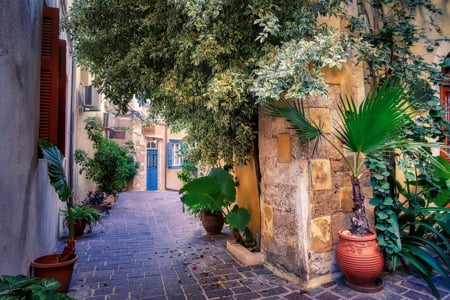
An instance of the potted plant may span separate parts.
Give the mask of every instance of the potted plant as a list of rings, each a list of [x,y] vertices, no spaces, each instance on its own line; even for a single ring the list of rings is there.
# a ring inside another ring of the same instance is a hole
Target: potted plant
[[[109,194],[116,195],[126,189],[137,173],[139,163],[135,161],[135,149],[132,141],[128,141],[121,145],[104,137],[98,119],[94,117],[88,117],[85,121],[85,128],[89,138],[93,143],[94,154],[91,158],[85,150],[76,149],[74,153],[74,160],[80,167],[80,174],[85,174],[86,179],[93,180],[97,186],[97,191]]]
[[[221,232],[224,222],[228,224],[231,230],[235,232],[244,231],[250,220],[250,215],[247,209],[240,207],[235,203],[236,193],[236,187],[232,176],[224,168],[213,168],[207,176],[203,176],[192,180],[186,183],[180,190],[181,200],[187,207],[189,212],[195,215],[199,215],[203,225],[208,234],[217,234]]]
[[[73,299],[64,293],[56,292],[60,285],[58,281],[52,278],[36,278],[23,275],[17,275],[13,276],[9,275],[5,275],[0,278],[0,299],[43,299],[66,300]]]
[[[69,231],[69,235],[63,252],[59,254],[52,254],[39,257],[32,261],[31,265],[34,272],[34,276],[40,278],[49,277],[57,280],[61,283],[58,291],[65,292],[67,291],[72,277],[73,269],[75,263],[77,259],[75,252],[74,221],[70,207],[69,199],[72,193],[67,181],[65,171],[63,165],[63,158],[61,152],[56,146],[45,140],[40,140],[39,145],[44,158],[48,163],[48,174],[51,184],[54,188],[60,200],[65,203],[68,212],[67,219]]]
[[[358,107],[351,97],[341,98],[339,109],[340,124],[335,128],[334,139],[323,132],[321,124],[316,124],[306,118],[303,106],[300,101],[292,103],[281,97],[280,101],[265,106],[266,115],[285,118],[297,133],[301,141],[315,141],[314,151],[321,140],[333,147],[342,158],[349,171],[354,206],[351,218],[351,228],[346,228],[339,230],[339,242],[336,249],[336,255],[337,265],[343,273],[349,286],[363,292],[375,292],[382,289],[382,282],[378,277],[383,269],[383,254],[377,243],[376,232],[369,229],[360,182],[360,178],[363,172],[366,158],[373,154],[386,153],[399,149],[423,153],[427,152],[423,148],[427,144],[414,142],[408,139],[406,131],[412,123],[412,112],[405,86],[399,82],[386,80],[384,84],[370,93]],[[348,157],[347,150],[353,154],[352,158]],[[392,231],[398,226],[392,223]]]
[[[62,210],[61,212],[65,219],[68,226],[69,210],[70,212],[74,221],[74,233],[75,237],[83,235],[86,225],[90,226],[89,227],[89,231],[91,232],[99,220],[101,216],[100,212],[97,209],[84,205],[72,207],[67,210]]]

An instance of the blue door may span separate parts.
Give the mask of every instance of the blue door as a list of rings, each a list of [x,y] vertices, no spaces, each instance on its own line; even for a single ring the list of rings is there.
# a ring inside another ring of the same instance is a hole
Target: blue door
[[[158,164],[157,165],[158,157],[158,150],[156,149],[147,149],[147,190],[157,190],[158,188],[158,178],[157,174]]]

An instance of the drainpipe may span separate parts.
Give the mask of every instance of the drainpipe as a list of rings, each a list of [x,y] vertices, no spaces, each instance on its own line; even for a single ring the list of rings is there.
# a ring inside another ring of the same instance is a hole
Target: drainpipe
[[[75,101],[75,96],[76,88],[75,90],[76,74],[76,67],[74,58],[72,56],[71,72],[72,78],[71,82],[70,113],[69,146],[69,185],[72,191],[73,190],[74,184],[74,133]],[[70,204],[73,205],[73,199],[74,198],[70,197]]]
[[[163,141],[164,145],[164,157],[163,162],[164,162],[163,166],[164,174],[164,186],[165,190],[169,190],[167,186],[167,151],[168,131],[168,127],[166,123],[165,126],[165,130],[164,132],[165,136]]]

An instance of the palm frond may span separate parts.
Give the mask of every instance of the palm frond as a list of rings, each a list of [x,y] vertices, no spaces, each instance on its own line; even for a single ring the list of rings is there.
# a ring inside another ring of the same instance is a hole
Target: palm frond
[[[342,123],[336,128],[336,137],[340,140],[344,142],[344,147],[353,152],[368,154],[376,152],[383,152],[394,149],[409,143],[405,135],[405,128],[412,125],[411,113],[409,112],[410,106],[403,84],[387,81],[378,89],[371,92],[358,107],[352,97],[341,98],[341,103],[339,107],[339,115]]]
[[[281,97],[278,101],[264,105],[262,111],[265,115],[284,118],[289,124],[291,128],[295,130],[300,140],[308,142],[314,142],[313,152],[315,152],[317,148],[323,134],[322,128],[323,124],[316,124],[312,122],[306,118],[303,103],[301,100],[294,101],[291,103],[284,98],[285,97]]]

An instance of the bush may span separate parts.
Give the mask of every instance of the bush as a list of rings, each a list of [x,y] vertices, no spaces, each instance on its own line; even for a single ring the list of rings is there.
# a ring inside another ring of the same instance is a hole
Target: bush
[[[103,137],[98,120],[93,117],[85,119],[85,128],[87,131],[89,139],[93,142],[93,146],[95,151],[93,158],[90,158],[84,150],[77,149],[75,152],[75,162],[81,166],[80,174],[85,173],[86,179],[92,179],[97,185],[97,191],[112,194],[117,194],[127,187],[129,183],[137,173],[139,165],[134,158],[135,153],[133,143],[130,141],[126,142],[124,146],[119,146],[118,144]]]

